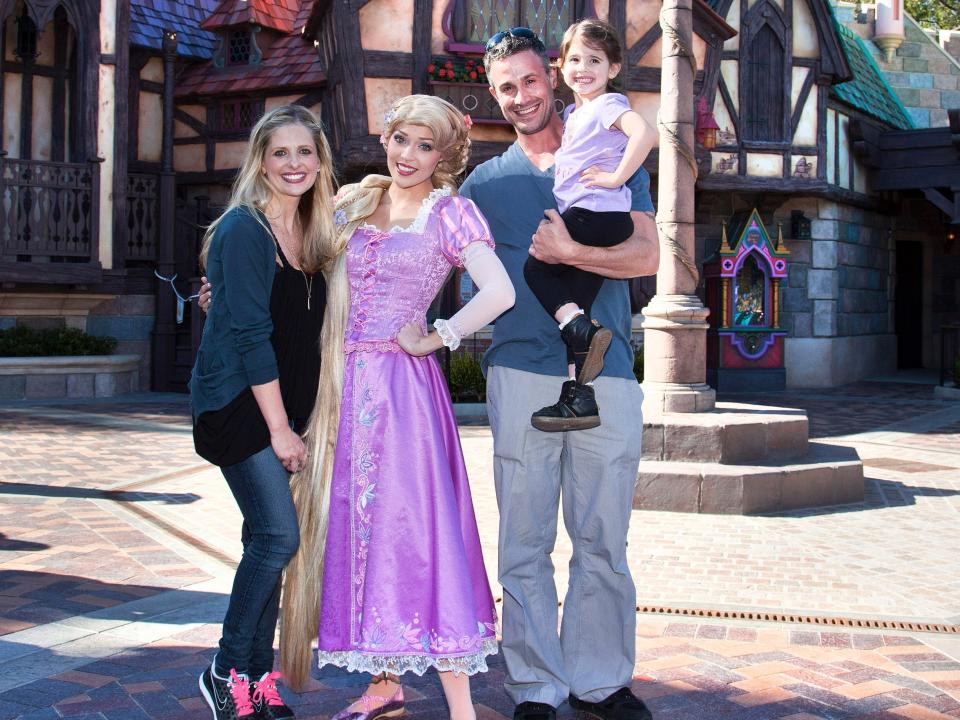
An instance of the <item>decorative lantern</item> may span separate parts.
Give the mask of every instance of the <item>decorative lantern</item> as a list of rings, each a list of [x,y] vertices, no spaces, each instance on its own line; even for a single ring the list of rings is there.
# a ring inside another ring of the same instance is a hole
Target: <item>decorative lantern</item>
[[[780,324],[780,283],[787,275],[787,257],[789,253],[784,244],[780,224],[776,241],[771,239],[756,209],[746,213],[735,214],[723,227],[721,243],[716,253],[705,265],[710,324],[707,369],[708,382],[717,389],[737,392],[781,390],[785,388],[784,343],[786,335]],[[727,226],[734,241],[728,241]]]
[[[713,114],[709,108],[705,97],[701,96],[698,100],[697,105],[696,128],[697,140],[705,149],[712,149],[716,147],[717,141],[717,133],[720,128]]]

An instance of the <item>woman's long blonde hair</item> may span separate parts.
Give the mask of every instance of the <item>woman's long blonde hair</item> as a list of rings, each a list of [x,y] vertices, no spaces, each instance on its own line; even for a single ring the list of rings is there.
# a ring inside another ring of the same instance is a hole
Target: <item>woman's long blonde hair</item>
[[[349,287],[346,269],[346,246],[353,233],[379,206],[383,193],[390,188],[391,178],[379,175],[368,175],[359,183],[343,187],[336,203],[337,234],[333,249],[337,259],[325,274],[327,281],[327,305],[321,338],[321,375],[317,398],[305,438],[309,454],[306,467],[292,478],[292,489],[299,516],[301,541],[299,551],[286,569],[283,593],[283,616],[280,641],[281,665],[289,686],[302,690],[310,674],[312,640],[318,636],[321,587],[331,485],[344,379],[344,340],[349,312]],[[396,101],[385,117],[384,136],[389,137],[402,123],[430,128],[441,157],[432,177],[434,187],[446,187],[455,193],[458,177],[466,168],[470,144],[463,116],[449,103],[433,96],[411,95]]]
[[[315,183],[300,199],[298,211],[304,238],[298,265],[309,274],[319,272],[332,263],[336,256],[334,249],[335,229],[330,211],[333,195],[332,155],[320,121],[309,109],[299,105],[285,105],[273,109],[264,114],[253,129],[226,209],[207,229],[204,235],[200,259],[201,267],[205,267],[211,243],[218,226],[229,213],[239,207],[247,208],[262,225],[264,224],[257,211],[263,212],[277,192],[269,183],[263,171],[263,164],[271,137],[276,130],[287,125],[299,124],[309,131],[315,143],[319,166]],[[270,228],[264,225],[264,229],[272,235]]]

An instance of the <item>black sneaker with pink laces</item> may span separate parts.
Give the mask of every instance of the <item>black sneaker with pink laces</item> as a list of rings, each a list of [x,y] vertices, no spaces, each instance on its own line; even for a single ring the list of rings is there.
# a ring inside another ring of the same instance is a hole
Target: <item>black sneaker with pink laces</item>
[[[238,674],[235,669],[231,669],[229,678],[222,678],[216,675],[212,665],[204,670],[199,679],[200,690],[211,710],[213,720],[258,720],[251,697],[251,691],[249,679],[245,674]]]
[[[282,674],[278,672],[265,673],[259,680],[254,680],[251,684],[251,699],[257,715],[257,720],[284,720],[295,717],[294,712],[285,704],[278,691],[278,683],[282,678]]]

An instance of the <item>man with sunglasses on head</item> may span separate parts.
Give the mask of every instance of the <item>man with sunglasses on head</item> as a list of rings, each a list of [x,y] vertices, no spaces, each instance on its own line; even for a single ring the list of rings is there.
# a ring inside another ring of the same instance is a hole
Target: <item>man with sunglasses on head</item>
[[[498,255],[507,269],[517,293],[516,305],[496,321],[492,343],[485,356],[488,408],[494,439],[494,472],[499,511],[499,580],[503,587],[503,648],[508,674],[505,687],[516,704],[514,720],[553,720],[562,702],[603,720],[651,720],[649,709],[629,691],[635,663],[635,589],[626,558],[626,541],[642,440],[641,390],[635,379],[630,338],[630,305],[626,278],[655,274],[660,259],[647,172],[641,169],[627,184],[632,190],[634,235],[622,244],[609,248],[583,246],[570,239],[553,197],[554,155],[560,146],[563,126],[554,101],[557,75],[538,36],[526,27],[497,32],[487,43],[484,62],[491,93],[517,133],[517,140],[505,153],[476,167],[459,191],[477,203],[490,224]],[[553,401],[557,385],[568,378],[564,348],[557,329],[523,280],[523,266],[529,253],[543,262],[572,265],[621,282],[606,281],[593,305],[594,317],[614,333],[602,375],[593,382],[597,400],[604,408],[603,424],[599,428],[546,434],[531,427],[530,414]],[[565,526],[574,546],[559,635],[558,606],[552,559],[561,493]]]

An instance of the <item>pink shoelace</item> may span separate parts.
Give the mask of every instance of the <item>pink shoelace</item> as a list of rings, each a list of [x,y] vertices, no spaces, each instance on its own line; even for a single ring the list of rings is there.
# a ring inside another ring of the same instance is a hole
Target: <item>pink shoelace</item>
[[[234,669],[230,669],[229,690],[232,696],[238,717],[242,717],[254,714],[254,709],[250,695],[250,683],[246,676],[239,676]]]
[[[282,699],[279,694],[276,683],[278,680],[282,679],[282,673],[274,671],[267,674],[260,680],[254,682],[255,688],[252,695],[253,702],[259,704],[265,701],[267,705],[274,706],[279,706],[284,704]]]

